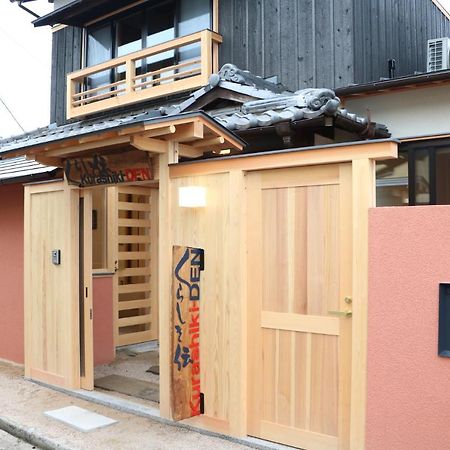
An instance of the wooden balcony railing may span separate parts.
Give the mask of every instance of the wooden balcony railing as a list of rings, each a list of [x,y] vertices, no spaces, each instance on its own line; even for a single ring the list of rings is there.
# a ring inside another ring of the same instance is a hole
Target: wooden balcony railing
[[[67,75],[67,115],[69,119],[109,109],[175,93],[198,88],[208,83],[209,76],[213,73],[218,71],[218,44],[222,42],[222,37],[209,29],[182,37],[86,68]],[[198,55],[190,58],[183,58],[188,52]],[[108,80],[104,83],[100,83],[99,77]]]

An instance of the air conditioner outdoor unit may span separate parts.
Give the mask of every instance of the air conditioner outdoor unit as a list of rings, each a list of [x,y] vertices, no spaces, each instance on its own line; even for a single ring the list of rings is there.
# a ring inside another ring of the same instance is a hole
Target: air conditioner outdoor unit
[[[427,72],[431,72],[450,69],[450,38],[444,37],[445,38],[431,39],[427,41]]]

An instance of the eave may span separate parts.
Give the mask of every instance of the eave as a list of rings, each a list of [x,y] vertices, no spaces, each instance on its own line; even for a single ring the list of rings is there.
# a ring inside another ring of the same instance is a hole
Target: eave
[[[115,11],[126,8],[127,9],[148,0],[143,0],[131,2],[128,0],[97,0],[94,2],[86,0],[75,0],[70,3],[47,14],[33,21],[35,27],[50,25],[62,24],[79,27],[83,27],[101,17],[106,16]]]
[[[167,152],[171,142],[177,143],[178,156],[186,158],[201,158],[205,152],[219,152],[223,150],[240,151],[244,148],[245,142],[201,111],[195,112],[138,121],[123,126],[85,133],[81,133],[74,137],[57,139],[2,152],[2,158],[9,158],[24,155],[28,158],[50,166],[63,167],[65,159],[80,156],[84,156],[96,153],[104,153],[126,147],[132,151],[144,151],[151,155]]]

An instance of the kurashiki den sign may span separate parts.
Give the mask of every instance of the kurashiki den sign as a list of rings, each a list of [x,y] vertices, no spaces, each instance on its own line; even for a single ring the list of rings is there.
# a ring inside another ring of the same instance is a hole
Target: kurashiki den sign
[[[204,250],[197,248],[173,246],[172,294],[172,328],[171,333],[172,337],[171,368],[172,384],[171,399],[173,416],[174,420],[180,420],[202,414],[202,399],[200,383],[200,304],[201,298],[200,279],[201,273],[204,269]]]

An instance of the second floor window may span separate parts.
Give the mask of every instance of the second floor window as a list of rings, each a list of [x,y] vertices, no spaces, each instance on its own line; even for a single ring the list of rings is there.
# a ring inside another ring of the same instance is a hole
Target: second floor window
[[[86,66],[91,66],[146,48],[206,29],[210,29],[212,20],[212,0],[166,0],[128,12],[112,20],[87,28]],[[198,44],[193,44],[177,50],[171,50],[148,57],[144,62],[139,62],[137,68],[137,74],[171,66],[200,56],[200,49]],[[101,72],[90,77],[88,81],[89,88],[95,88],[124,78],[124,67],[118,70]]]

